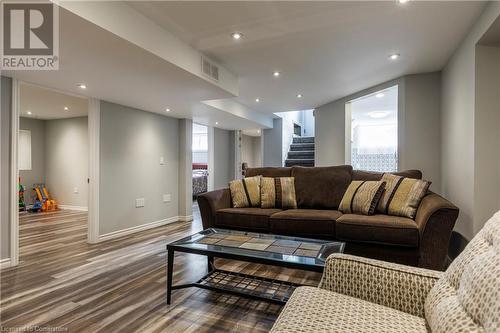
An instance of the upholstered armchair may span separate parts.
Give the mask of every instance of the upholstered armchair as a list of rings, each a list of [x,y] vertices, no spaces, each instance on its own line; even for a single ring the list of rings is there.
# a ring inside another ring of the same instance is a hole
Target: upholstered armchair
[[[440,272],[347,255],[341,254],[332,254],[327,260],[322,279],[318,287],[298,287],[287,303],[271,331],[275,333],[284,332],[449,332],[500,332],[500,212],[492,217],[445,272]]]

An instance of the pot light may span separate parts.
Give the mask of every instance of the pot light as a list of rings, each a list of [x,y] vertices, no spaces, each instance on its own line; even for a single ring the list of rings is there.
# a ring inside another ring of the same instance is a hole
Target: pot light
[[[29,115],[32,115],[32,112],[31,111],[27,111],[28,116]]]
[[[259,130],[257,130],[257,133],[260,134],[262,132]]]
[[[80,83],[76,85],[81,89],[87,89],[87,88],[86,84],[82,83]]]
[[[301,97],[302,99],[302,94],[299,93],[299,95],[298,93],[296,97],[300,99]]]
[[[389,57],[390,60],[397,60],[400,56],[400,54],[396,53],[395,54],[391,54]]]
[[[65,106],[64,109],[66,111],[70,110],[69,109],[69,107]]]
[[[383,93],[378,93],[374,96],[377,98],[382,98],[386,95]]]
[[[389,112],[385,111],[374,111],[369,113],[368,112],[369,117],[377,119],[384,118],[388,116],[389,114]]]
[[[259,97],[258,99],[257,97],[255,100],[256,103],[259,103],[260,101]]]
[[[215,124],[216,125],[220,124],[216,121]]]
[[[166,108],[165,110],[166,112],[170,112],[171,111],[170,108]]]
[[[410,1],[408,0],[399,0],[397,1],[401,4],[404,4]]]
[[[273,74],[274,77],[279,77],[280,76],[280,72],[278,71],[274,71]]]
[[[233,32],[231,35],[231,36],[234,40],[238,40],[242,38],[243,36],[243,34],[239,32]]]

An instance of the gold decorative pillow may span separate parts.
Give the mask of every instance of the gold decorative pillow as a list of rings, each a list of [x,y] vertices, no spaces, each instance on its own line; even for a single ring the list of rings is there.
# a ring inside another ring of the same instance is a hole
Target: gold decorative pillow
[[[261,177],[261,208],[290,208],[292,209],[297,208],[296,196],[295,192],[294,177],[279,177],[275,178],[271,177]]]
[[[255,207],[259,207],[261,203],[260,196],[261,176],[257,176],[253,177],[244,178],[239,180],[234,180],[229,183],[229,186],[233,207],[238,208]]]
[[[386,184],[382,181],[352,181],[344,195],[339,206],[340,211],[345,214],[354,214],[373,215]]]
[[[415,218],[416,212],[421,201],[426,194],[431,183],[432,182],[417,179],[407,178],[387,173],[383,175],[381,181],[386,181],[386,188],[380,200],[377,210],[378,212],[391,215],[407,217],[413,219]]]

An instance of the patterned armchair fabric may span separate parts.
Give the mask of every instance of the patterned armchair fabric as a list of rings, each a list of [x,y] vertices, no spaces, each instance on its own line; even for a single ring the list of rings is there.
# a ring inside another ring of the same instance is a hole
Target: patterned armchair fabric
[[[341,254],[333,254],[327,260],[324,272],[319,287],[327,290],[357,298],[405,312],[420,317],[424,317],[424,303],[427,295],[438,279],[442,276],[442,272],[435,271],[396,264],[365,258]]]
[[[445,273],[341,254],[331,255],[327,260],[323,277],[318,288],[306,287],[297,288],[280,315],[271,332],[275,333],[312,332],[429,332],[443,333],[454,332],[500,332],[500,211],[487,223]]]

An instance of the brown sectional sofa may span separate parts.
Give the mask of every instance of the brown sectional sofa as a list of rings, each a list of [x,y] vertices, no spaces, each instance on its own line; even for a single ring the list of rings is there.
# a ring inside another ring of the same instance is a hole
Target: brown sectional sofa
[[[450,236],[458,214],[458,208],[442,197],[429,191],[420,204],[415,219],[378,214],[370,216],[351,214],[343,214],[337,210],[343,195],[352,180],[379,180],[383,175],[379,173],[353,170],[351,166],[334,166],[330,167],[252,168],[246,170],[246,177],[258,175],[270,177],[295,177],[295,186],[298,208],[285,210],[277,209],[245,208],[232,208],[229,190],[223,189],[210,192],[197,196],[204,228],[214,227],[325,239],[335,239],[347,242],[346,253],[427,268],[443,270]],[[422,179],[422,173],[417,169],[396,173],[406,177]]]

